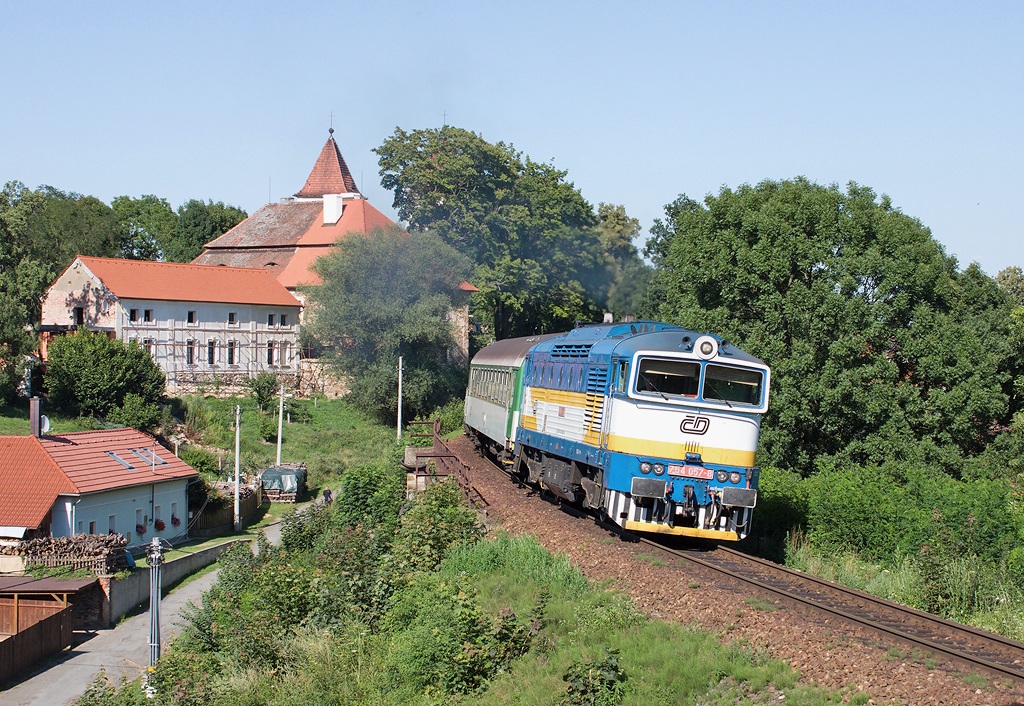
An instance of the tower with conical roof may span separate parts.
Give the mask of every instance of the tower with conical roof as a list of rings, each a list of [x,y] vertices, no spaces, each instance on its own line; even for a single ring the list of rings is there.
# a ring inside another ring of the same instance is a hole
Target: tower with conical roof
[[[194,260],[194,264],[207,264],[237,267],[257,267],[270,270],[284,286],[301,299],[300,286],[320,284],[320,279],[311,268],[315,260],[331,251],[337,241],[353,233],[366,234],[379,227],[394,227],[394,222],[370,204],[360,192],[336,142],[331,128],[327,139],[303,187],[292,196],[267,205],[219,237],[204,246],[204,252]]]
[[[332,126],[329,130],[329,137],[315,163],[302,189],[294,194],[295,198],[304,200],[317,199],[329,194],[361,194],[333,136],[334,130]]]

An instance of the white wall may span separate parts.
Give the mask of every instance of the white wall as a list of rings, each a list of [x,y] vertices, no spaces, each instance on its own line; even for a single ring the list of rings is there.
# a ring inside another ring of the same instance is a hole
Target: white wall
[[[298,340],[299,307],[189,302],[171,302],[126,299],[118,301],[116,327],[118,338],[125,341],[133,340],[150,349],[156,362],[169,378],[180,372],[201,372],[244,373],[250,376],[262,371],[291,372],[297,369],[299,357]],[[268,364],[268,344],[273,344],[273,362]],[[209,345],[212,341],[214,345],[213,364],[209,362]],[[193,362],[188,362],[190,340],[193,344]],[[281,316],[286,316],[286,325],[280,326]],[[188,322],[189,312],[193,312],[193,323]],[[271,325],[267,322],[272,314],[275,323]],[[229,323],[230,314],[234,314],[234,323]],[[230,347],[232,342],[234,346],[233,362]],[[131,321],[133,309],[136,313],[135,321]],[[146,321],[146,311],[150,312],[150,321]]]
[[[169,538],[181,535],[187,526],[187,500],[186,491],[187,479],[178,479],[163,482],[88,494],[77,498],[60,497],[54,507],[51,534],[57,537],[90,532],[90,523],[95,523],[93,534],[107,534],[109,530],[109,519],[112,514],[115,518],[115,531],[127,536],[130,544],[140,544],[148,542],[155,536]],[[140,510],[142,520],[147,526],[147,530],[141,537],[136,531],[136,519]],[[157,531],[154,525],[157,510],[165,525],[164,531]],[[175,528],[171,520],[172,506],[176,511],[176,516],[183,522]]]

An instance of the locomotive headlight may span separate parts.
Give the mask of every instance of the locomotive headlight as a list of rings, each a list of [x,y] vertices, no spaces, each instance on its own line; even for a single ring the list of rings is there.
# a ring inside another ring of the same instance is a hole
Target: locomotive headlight
[[[724,470],[718,470],[716,473],[716,480],[721,483],[726,482],[729,476],[728,472]]]
[[[665,470],[665,466],[660,463],[656,463],[653,467],[654,474],[659,476],[664,474]]]
[[[741,473],[734,471],[729,474],[729,480],[731,483],[738,484],[741,479]]]
[[[717,356],[719,351],[719,345],[717,340],[710,336],[704,335],[697,339],[695,343],[695,351],[698,357],[704,360],[710,360]]]
[[[650,473],[652,469],[651,463],[645,461],[640,463],[640,469],[642,473]]]

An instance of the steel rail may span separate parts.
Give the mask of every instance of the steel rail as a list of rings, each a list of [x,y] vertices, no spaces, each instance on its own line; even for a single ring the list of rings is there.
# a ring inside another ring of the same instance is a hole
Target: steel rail
[[[954,659],[985,668],[1000,675],[1024,680],[1024,644],[996,635],[954,622],[854,589],[837,584],[726,548],[725,552],[737,555],[744,561],[753,560],[771,570],[788,575],[803,582],[807,582],[875,604],[951,629],[969,634],[984,640],[1021,651],[1022,663],[1018,666],[1001,664],[883,624],[876,621],[766,583],[758,579],[738,573],[732,570],[696,556],[691,552],[670,548],[644,537],[632,535],[638,541],[677,557],[682,558],[773,594],[814,608],[939,653]],[[720,546],[716,551],[723,551]]]

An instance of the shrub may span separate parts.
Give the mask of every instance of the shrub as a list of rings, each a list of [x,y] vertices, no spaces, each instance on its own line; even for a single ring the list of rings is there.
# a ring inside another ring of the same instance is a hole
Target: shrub
[[[567,705],[612,706],[621,702],[624,694],[624,687],[628,677],[618,664],[618,650],[606,649],[606,657],[602,660],[583,663],[575,662],[562,678],[567,684],[565,695],[559,703]]]
[[[165,377],[149,354],[135,342],[124,343],[101,333],[90,333],[82,327],[75,334],[57,338],[49,346],[49,362],[46,378],[51,400],[57,405],[73,413],[83,412],[104,416],[124,404],[126,395],[131,391],[147,403],[155,403],[162,398],[165,388]]]
[[[475,512],[466,506],[461,490],[452,479],[432,486],[416,498],[415,504],[401,519],[395,542],[393,554],[399,568],[415,571],[431,571],[437,567],[451,548],[462,542],[474,542],[482,536],[482,528]]]
[[[279,384],[277,376],[272,373],[264,371],[259,373],[257,376],[248,379],[246,383],[251,395],[261,410],[266,410],[272,407],[279,390]]]
[[[125,394],[122,406],[113,409],[107,417],[107,421],[137,429],[146,432],[150,431],[160,425],[162,418],[161,408],[153,402],[148,402],[142,397],[134,393],[130,392]]]

